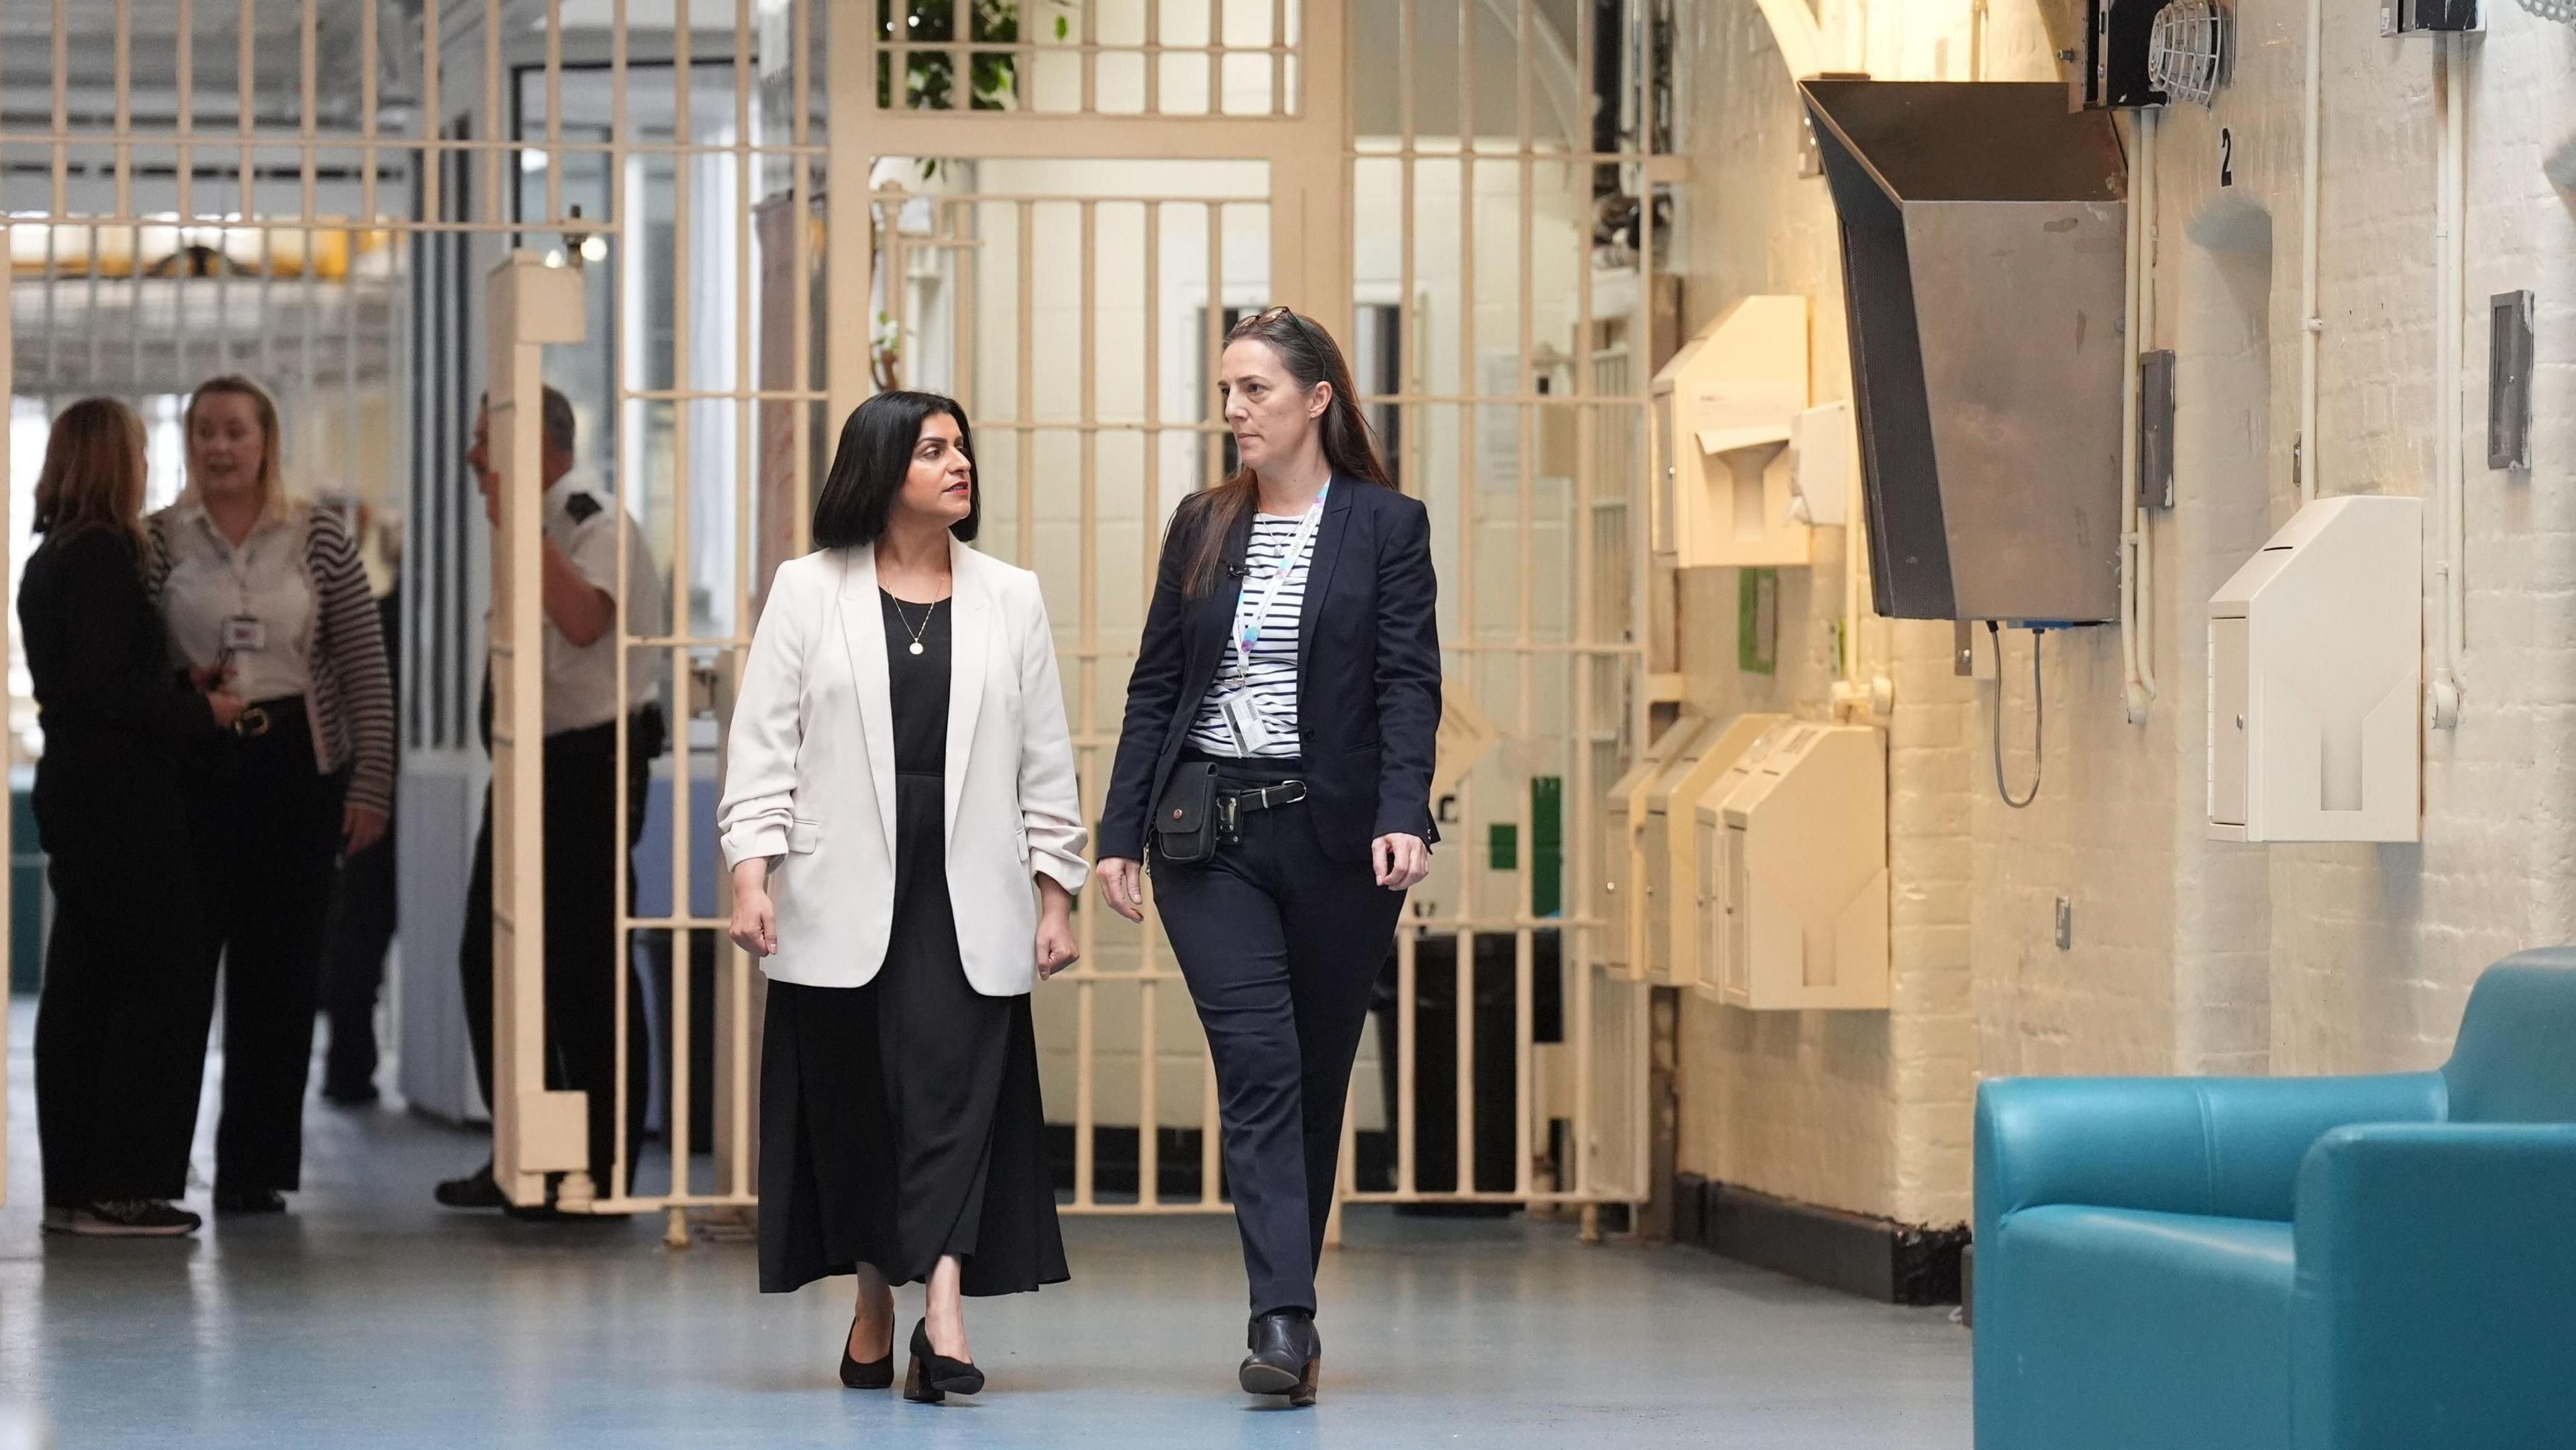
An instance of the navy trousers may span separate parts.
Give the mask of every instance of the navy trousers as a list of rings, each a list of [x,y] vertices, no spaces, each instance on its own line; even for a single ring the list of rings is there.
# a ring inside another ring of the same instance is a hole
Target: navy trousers
[[[1242,837],[1199,865],[1153,862],[1157,907],[1209,1040],[1219,1084],[1226,1174],[1243,1244],[1253,1313],[1316,1310],[1314,1277],[1332,1205],[1343,1117],[1353,1064],[1378,976],[1391,948],[1405,897],[1376,885],[1370,860],[1327,857],[1302,804],[1244,815]],[[1299,776],[1295,761],[1221,761],[1219,787],[1241,789]]]

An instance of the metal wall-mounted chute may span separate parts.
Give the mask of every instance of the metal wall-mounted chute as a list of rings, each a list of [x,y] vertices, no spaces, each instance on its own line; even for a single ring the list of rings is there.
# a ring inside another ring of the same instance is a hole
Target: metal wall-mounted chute
[[[2064,90],[2048,83],[1912,83],[1818,78],[1801,83],[1839,215],[1876,611],[1890,617],[2072,623],[2118,618],[2127,166],[2110,118],[2067,109]]]

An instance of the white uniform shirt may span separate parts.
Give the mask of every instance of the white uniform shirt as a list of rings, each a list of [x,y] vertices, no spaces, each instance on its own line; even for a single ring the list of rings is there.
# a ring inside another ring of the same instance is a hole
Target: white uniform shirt
[[[543,631],[544,729],[549,735],[601,725],[657,699],[667,650],[638,650],[628,659],[627,698],[621,710],[616,693],[616,655],[621,632],[650,636],[669,632],[661,581],[639,524],[630,523],[627,533],[626,605],[621,620],[588,646],[574,646],[548,618]],[[586,485],[578,471],[554,483],[544,495],[543,530],[585,580],[617,598],[618,502]]]
[[[315,607],[304,556],[305,530],[296,514],[261,521],[238,546],[225,536],[199,503],[178,505],[165,532],[171,568],[161,597],[176,663],[203,668],[224,660],[227,620],[254,621],[246,627],[258,646],[237,648],[230,653],[234,694],[253,703],[306,695],[311,688]]]

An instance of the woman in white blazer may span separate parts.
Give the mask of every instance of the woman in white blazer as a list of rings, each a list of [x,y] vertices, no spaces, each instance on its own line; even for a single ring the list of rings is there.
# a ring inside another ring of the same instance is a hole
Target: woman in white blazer
[[[764,1031],[761,1290],[787,1293],[825,1275],[856,1274],[859,1294],[840,1373],[852,1389],[892,1384],[893,1284],[926,1283],[925,1310],[910,1339],[907,1397],[930,1402],[983,1387],[965,1338],[961,1297],[1024,1292],[1068,1278],[1046,1156],[1029,992],[1076,957],[1069,910],[1086,877],[1086,841],[1050,624],[1036,576],[969,549],[980,513],[968,418],[951,398],[893,391],[871,398],[848,418],[812,520],[818,551],[779,568],[758,623],[733,718],[720,828],[734,887],[733,940],[762,960],[770,985]]]

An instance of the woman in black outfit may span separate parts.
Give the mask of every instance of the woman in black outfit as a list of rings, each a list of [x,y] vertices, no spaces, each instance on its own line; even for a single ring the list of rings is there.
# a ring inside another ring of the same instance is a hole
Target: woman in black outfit
[[[1376,453],[1341,351],[1320,324],[1274,307],[1232,329],[1218,379],[1243,468],[1227,484],[1185,500],[1171,524],[1134,671],[1101,829],[1101,889],[1115,911],[1142,920],[1141,860],[1153,861],[1159,911],[1206,1030],[1219,1078],[1227,1170],[1250,1279],[1252,1319],[1239,1379],[1245,1391],[1312,1403],[1321,1353],[1313,1279],[1334,1197],[1343,1105],[1374,982],[1389,951],[1406,892],[1427,875],[1434,828],[1429,802],[1442,688],[1427,510],[1394,489]]]
[[[181,801],[180,755],[213,742],[242,712],[238,697],[194,691],[169,664],[163,628],[146,590],[141,515],[145,462],[143,428],[123,403],[96,398],[73,404],[55,421],[37,486],[33,527],[42,540],[26,565],[17,606],[44,739],[32,800],[56,904],[35,1034],[35,1076],[47,1231],[110,1236],[166,1236],[192,1233],[201,1220],[173,1203],[183,1195],[203,1068],[214,974],[197,949],[193,866]]]
[[[189,479],[180,501],[147,520],[153,556],[150,584],[166,624],[172,661],[248,700],[240,725],[192,780],[188,811],[197,854],[200,948],[209,967],[222,960],[224,1066],[213,1201],[218,1213],[278,1213],[300,1183],[303,1105],[322,968],[325,925],[341,853],[361,854],[387,833],[396,756],[392,688],[378,618],[356,545],[341,512],[288,498],[282,485],[279,418],[273,399],[251,379],[224,375],[199,386],[184,412]]]
[[[814,512],[815,553],[781,566],[761,613],[733,716],[721,826],[734,889],[732,935],[770,977],[762,1063],[761,1290],[787,1293],[823,1276],[854,1274],[859,1293],[839,1372],[850,1388],[884,1388],[892,1382],[893,1284],[925,1283],[924,1313],[911,1338],[907,1397],[930,1402],[983,1388],[966,1342],[961,1297],[1028,1292],[1068,1278],[1048,1167],[1029,992],[1075,959],[1069,909],[1085,878],[1084,833],[1051,630],[1035,576],[966,548],[978,520],[971,440],[962,408],[935,394],[880,393],[852,413]]]

